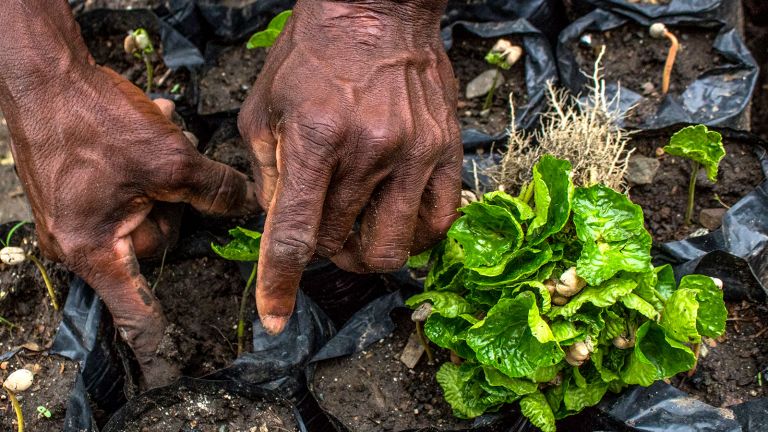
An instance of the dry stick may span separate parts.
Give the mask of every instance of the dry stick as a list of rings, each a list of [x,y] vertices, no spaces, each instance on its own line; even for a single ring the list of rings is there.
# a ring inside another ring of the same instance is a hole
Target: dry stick
[[[238,356],[243,353],[245,344],[245,318],[248,298],[249,298],[252,286],[257,273],[258,263],[254,263],[251,273],[242,294],[237,329],[237,354]]]
[[[35,264],[40,272],[43,278],[44,284],[45,284],[54,309],[58,311],[59,310],[59,306],[56,298],[56,294],[53,287],[52,283],[41,261],[31,254],[27,254],[27,258]]]

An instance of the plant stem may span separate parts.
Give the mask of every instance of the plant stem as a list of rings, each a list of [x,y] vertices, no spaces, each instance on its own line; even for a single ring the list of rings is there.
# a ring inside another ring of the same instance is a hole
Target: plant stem
[[[27,254],[27,258],[35,264],[40,272],[42,276],[52,303],[54,310],[59,310],[59,306],[56,298],[56,294],[53,286],[48,274],[43,265],[41,261],[31,254]]]
[[[685,217],[685,221],[686,225],[691,225],[694,207],[695,189],[697,176],[700,166],[699,162],[693,161],[692,164],[692,168],[688,191],[688,200],[686,212]]]
[[[147,54],[142,54],[143,59],[147,70],[147,75],[146,92],[148,96],[151,93],[153,84],[154,74],[154,69],[152,64]]]
[[[484,111],[490,109],[493,102],[494,94],[496,89],[498,78],[500,72],[496,69],[494,76],[491,88],[486,97],[482,110]]]
[[[11,390],[7,389],[6,390],[17,418],[17,427],[18,425],[17,432],[24,432],[24,422],[22,410],[20,405],[14,393]]]
[[[429,343],[423,332],[423,323],[419,321],[420,322],[416,322],[416,327],[417,335],[421,344],[425,350],[429,363],[432,364],[434,363],[434,356],[429,345]]]
[[[12,328],[16,327],[16,325],[8,320],[1,316],[0,317],[0,323],[4,324]]]
[[[700,355],[701,345],[700,343],[693,343],[692,346],[694,352],[695,358],[693,367],[688,371],[687,375],[688,377],[692,377],[695,373],[696,372],[699,358]]]
[[[243,353],[245,344],[245,321],[247,302],[250,295],[251,289],[257,273],[258,263],[254,263],[251,273],[242,294],[237,329],[237,354],[238,356]]]

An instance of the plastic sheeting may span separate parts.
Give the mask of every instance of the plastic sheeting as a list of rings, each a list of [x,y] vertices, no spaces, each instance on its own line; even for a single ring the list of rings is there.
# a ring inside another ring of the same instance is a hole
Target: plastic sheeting
[[[636,21],[647,22],[662,20],[668,24],[689,24],[693,23],[705,25],[714,25],[719,22],[722,17],[722,8],[723,0],[671,0],[657,4],[638,2],[630,2],[626,0],[575,0],[574,3],[578,6],[602,9],[630,17]]]
[[[659,105],[656,113],[643,121],[637,128],[645,130],[658,129],[679,123],[705,124],[711,126],[734,127],[738,118],[748,105],[757,81],[759,69],[754,59],[736,31],[726,26],[721,26],[712,48],[724,59],[725,64],[712,67],[704,72],[679,95],[668,94]],[[612,13],[597,9],[575,21],[560,34],[556,51],[561,83],[576,94],[585,92],[589,80],[584,71],[577,62],[571,47],[585,32],[603,32],[628,24],[631,20]],[[626,112],[644,97],[628,88],[620,88],[616,82],[606,82],[606,95],[609,101],[618,94],[622,95],[617,106],[621,112]],[[647,26],[648,22],[636,21]]]

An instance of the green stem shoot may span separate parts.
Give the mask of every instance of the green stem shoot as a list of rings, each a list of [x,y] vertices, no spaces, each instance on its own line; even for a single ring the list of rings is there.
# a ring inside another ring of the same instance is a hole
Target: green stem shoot
[[[14,393],[10,390],[6,388],[6,391],[8,395],[17,418],[17,432],[24,432],[24,420],[22,410],[20,405]]]
[[[416,329],[419,340],[425,351],[427,355],[428,361],[430,364],[434,364],[434,356],[429,345],[429,343],[423,331],[423,323],[420,321],[416,321]]]
[[[27,258],[35,264],[40,272],[42,276],[52,303],[54,310],[59,310],[59,306],[56,298],[56,294],[53,286],[48,274],[43,265],[41,261],[31,254],[27,254]]]
[[[688,191],[688,200],[686,212],[685,217],[685,221],[686,225],[691,225],[694,207],[695,189],[697,176],[700,166],[699,162],[693,161],[692,164],[692,168]]]
[[[142,58],[144,61],[146,67],[147,73],[146,93],[149,95],[151,93],[153,84],[154,74],[154,69],[152,64],[147,54],[143,53]]]
[[[16,325],[5,318],[1,316],[0,317],[0,323],[3,324],[4,324],[11,328],[15,328],[16,326]]]
[[[239,356],[243,353],[245,345],[245,322],[248,298],[250,297],[251,289],[257,274],[258,263],[254,263],[252,270],[243,292],[240,305],[239,317],[237,327],[237,355]]]
[[[496,73],[494,76],[491,88],[486,97],[482,110],[484,111],[489,109],[492,105],[497,84],[500,73],[496,69]]]

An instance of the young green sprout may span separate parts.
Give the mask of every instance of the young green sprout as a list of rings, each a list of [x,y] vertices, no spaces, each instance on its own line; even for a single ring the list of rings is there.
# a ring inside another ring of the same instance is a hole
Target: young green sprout
[[[292,14],[292,10],[286,10],[274,17],[269,23],[265,30],[253,34],[247,43],[247,49],[264,48],[269,48],[274,44],[278,36],[280,35],[284,28],[286,23]]]
[[[51,418],[52,416],[52,414],[49,409],[48,409],[44,406],[38,406],[36,409],[40,415],[46,418]]]
[[[508,71],[522,56],[523,50],[520,46],[514,45],[509,41],[505,39],[499,39],[485,57],[486,62],[491,65]],[[486,97],[483,107],[483,111],[490,109],[492,104],[500,72],[497,72],[494,76],[491,88]]]
[[[5,240],[0,239],[0,243],[4,246],[0,251],[0,262],[12,266],[18,265],[26,261],[30,261],[37,267],[40,272],[42,277],[52,304],[55,310],[59,309],[55,291],[49,276],[43,264],[38,258],[31,254],[27,254],[22,248],[9,245],[11,238],[18,228],[28,222],[22,221],[15,225],[8,233]],[[4,318],[0,321],[10,324]]]
[[[251,293],[251,289],[256,279],[261,237],[261,233],[239,227],[230,230],[229,233],[234,239],[227,244],[223,246],[211,244],[213,251],[223,258],[233,261],[238,261],[253,262],[252,269],[243,291],[240,304],[237,328],[237,354],[240,355],[244,351],[245,343],[245,320],[247,308],[247,301]]]
[[[671,43],[663,71],[662,84],[662,94],[666,95],[669,89],[671,74],[679,47],[679,43],[677,37],[667,29],[665,25],[661,23],[655,23],[650,26],[649,31],[650,36],[657,39],[667,38]]]
[[[10,374],[4,382],[3,387],[8,395],[17,418],[17,432],[24,432],[24,420],[22,410],[17,398],[16,394],[26,391],[32,385],[34,376],[32,372],[26,369],[19,369]]]
[[[147,80],[145,92],[148,94],[151,93],[154,79],[154,68],[152,64],[150,56],[155,52],[155,50],[148,33],[144,28],[139,28],[130,32],[124,39],[124,49],[127,54],[131,55],[140,60],[143,60],[147,71]]]
[[[689,126],[679,131],[672,136],[668,145],[663,148],[666,153],[691,160],[691,176],[689,182],[687,207],[685,215],[685,223],[690,226],[694,208],[695,190],[697,174],[701,166],[705,166],[709,181],[716,182],[719,164],[726,153],[722,143],[722,136],[717,131],[709,131],[707,127],[703,125]]]

